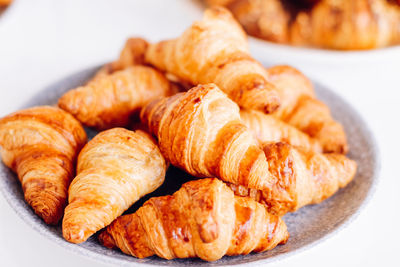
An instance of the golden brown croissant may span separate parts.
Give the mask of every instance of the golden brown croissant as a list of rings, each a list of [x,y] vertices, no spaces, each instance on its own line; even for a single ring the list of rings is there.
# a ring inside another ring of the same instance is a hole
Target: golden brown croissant
[[[310,13],[300,12],[292,26],[292,34],[291,32],[292,43],[298,45],[310,45],[336,49],[368,49],[386,46],[400,42],[400,8],[392,4],[385,0],[323,0],[316,4]]]
[[[240,113],[241,118],[245,125],[251,130],[252,130],[256,137],[261,143],[268,142],[275,142],[282,141],[294,146],[303,148],[307,150],[312,150],[318,152],[322,152],[321,146],[317,140],[310,137],[296,128],[278,119],[271,115],[265,114],[261,112],[253,110],[241,110]]]
[[[0,8],[2,8],[2,7],[10,5],[13,1],[14,0],[0,0]]]
[[[85,86],[82,86],[68,92],[61,97],[58,104],[60,107],[75,116],[78,120],[87,125],[99,129],[106,129],[118,126],[125,126],[129,123],[131,116],[147,103],[152,100],[161,97],[169,95],[171,90],[171,86],[167,79],[161,73],[150,67],[142,66],[133,66],[126,69],[94,80]]]
[[[278,118],[302,131],[319,141],[322,147],[324,152],[347,153],[348,149],[346,135],[341,124],[333,119],[329,109],[325,104],[315,98],[315,94],[311,83],[304,75],[294,68],[287,66],[275,66],[267,69],[268,79],[276,86],[281,102],[281,106],[274,115]]]
[[[281,119],[285,121],[293,112],[295,109],[300,97],[307,96],[312,98],[316,98],[315,93],[311,81],[302,73],[298,70],[290,66],[284,65],[277,65],[266,69],[267,73],[267,77],[270,82],[274,84],[281,100],[281,104],[279,108],[274,112],[274,115]]]
[[[120,128],[115,128],[100,133],[91,140],[83,149],[79,155],[77,169],[77,174],[69,189],[69,203],[65,210],[62,227],[64,238],[70,242],[81,243],[97,231],[108,225],[142,196],[153,191],[163,183],[167,165],[157,146],[148,134],[140,131],[135,132]]]
[[[277,179],[275,184],[272,188],[261,191],[261,190],[248,189],[242,186],[230,185],[231,189],[238,195],[243,196],[248,196],[266,205],[269,212],[281,216],[288,212],[292,212],[306,205],[319,203],[334,194],[339,188],[343,188],[352,180],[355,175],[357,166],[355,162],[340,154],[323,154],[294,148],[286,143],[278,142],[280,143],[265,143],[264,150],[270,167],[269,170]]]
[[[166,159],[172,164],[195,176],[202,177],[217,177],[225,181],[257,189],[262,189],[272,185],[273,179],[268,171],[268,165],[264,154],[253,135],[241,121],[238,106],[232,101],[214,84],[199,85],[184,93],[177,94],[168,98],[153,101],[142,109],[141,120],[158,139],[160,149]]]
[[[131,66],[138,65],[144,65],[144,60],[145,52],[148,46],[148,42],[145,39],[133,37],[128,39],[125,44],[120,54],[119,58],[115,61],[104,65],[95,75],[92,79],[93,80],[103,77],[116,71],[125,69]]]
[[[86,142],[86,134],[79,122],[69,114],[60,109],[48,106],[40,106],[19,111],[0,119],[0,140],[1,154],[5,164],[18,174],[24,193],[25,199],[38,215],[48,224],[56,224],[62,216],[66,203],[68,186],[74,175],[74,163],[80,150]]]
[[[229,11],[221,7],[215,7],[206,10],[203,19],[195,23],[178,38],[173,40],[164,41],[149,46],[146,53],[146,61],[162,70],[173,74],[179,78],[195,85],[200,84],[215,83],[232,99],[241,107],[260,110],[268,113],[274,111],[279,105],[279,100],[273,85],[267,81],[265,69],[249,55],[246,34],[232,16]]]
[[[231,0],[227,1],[213,0],[208,0],[208,5],[222,5],[228,8],[239,22],[244,28],[248,34],[264,39],[281,43],[288,42],[289,32],[289,21],[290,17],[288,12],[284,8],[280,0]]]
[[[222,182],[214,178],[207,178],[186,183],[175,193],[171,196],[155,197],[147,201],[136,213],[120,217],[116,220],[100,234],[99,239],[104,246],[111,248],[118,247],[125,253],[140,258],[148,257],[155,254],[164,259],[198,257],[204,260],[211,261],[217,260],[226,255],[238,255],[247,254],[253,251],[260,252],[271,249],[286,242],[289,235],[285,224],[281,218],[267,213],[264,207],[250,198],[238,197]]]

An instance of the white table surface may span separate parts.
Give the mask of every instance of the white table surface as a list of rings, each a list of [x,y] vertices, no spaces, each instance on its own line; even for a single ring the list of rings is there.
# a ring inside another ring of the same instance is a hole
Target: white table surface
[[[68,75],[85,68],[109,61],[117,56],[126,38],[135,35],[143,36],[151,40],[175,37],[201,15],[201,7],[197,1],[183,1],[162,0],[158,1],[110,0],[34,0],[17,0],[0,18],[0,117],[16,110],[26,101],[46,86]],[[394,52],[392,59],[375,62],[363,63],[360,67],[345,64],[334,67],[322,65],[315,66],[312,61],[299,63],[293,58],[280,57],[279,63],[293,63],[312,77],[328,85],[339,94],[352,103],[367,121],[376,137],[381,151],[382,165],[379,187],[367,206],[351,224],[324,242],[305,251],[271,264],[269,266],[378,266],[400,266],[399,258],[400,218],[399,214],[400,194],[399,158],[400,142],[400,107],[400,52]],[[18,217],[1,195],[0,200],[0,266],[103,266],[98,263],[67,251],[38,234]]]

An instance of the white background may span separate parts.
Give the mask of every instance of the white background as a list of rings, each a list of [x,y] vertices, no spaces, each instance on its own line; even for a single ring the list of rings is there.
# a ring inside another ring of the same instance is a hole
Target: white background
[[[32,96],[48,85],[79,70],[106,62],[116,58],[126,38],[130,36],[143,36],[151,40],[175,37],[201,15],[201,5],[195,1],[180,1],[162,0],[158,1],[110,0],[34,0],[36,1],[18,0],[0,17],[0,117],[14,111]],[[386,51],[386,56],[370,57],[368,53],[359,57],[360,61],[354,62],[351,55],[336,58],[335,63],[331,62],[322,55],[311,55],[304,60],[291,53],[263,51],[252,45],[253,55],[266,63],[292,63],[312,77],[326,84],[354,105],[368,123],[376,137],[381,151],[382,165],[378,189],[368,205],[350,225],[326,241],[310,249],[270,265],[271,266],[375,266],[379,265],[390,266],[400,265],[399,255],[400,221],[399,211],[400,197],[399,157],[400,121],[400,50]],[[103,266],[98,263],[67,251],[36,233],[18,217],[1,196],[0,201],[0,266]]]

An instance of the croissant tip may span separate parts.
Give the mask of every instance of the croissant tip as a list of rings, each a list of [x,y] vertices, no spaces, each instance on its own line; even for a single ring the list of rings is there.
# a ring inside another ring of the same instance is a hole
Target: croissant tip
[[[62,231],[64,239],[68,241],[69,242],[77,244],[84,242],[87,238],[83,229],[78,226],[69,226],[65,227],[63,222],[63,227]]]
[[[42,218],[46,224],[53,225],[57,225],[60,219],[61,219],[61,215],[58,214],[60,213],[56,211],[52,211],[46,207],[45,208],[37,209],[34,208],[36,214]]]
[[[116,245],[114,240],[112,236],[105,230],[101,232],[98,237],[99,242],[104,246],[111,249],[115,247]]]
[[[42,218],[46,224],[52,225],[56,225],[62,217],[63,211],[65,206],[62,200],[54,199],[52,195],[42,191],[42,194],[36,196],[32,195],[34,192],[27,190],[25,193],[25,197],[30,206],[32,207],[36,214]]]
[[[282,240],[279,244],[282,245],[286,244],[288,241],[290,237],[290,234],[286,229],[285,234],[285,235]]]
[[[276,99],[271,101],[271,102],[264,106],[264,110],[263,111],[268,114],[272,113],[277,110],[280,106],[280,103],[277,97]]]

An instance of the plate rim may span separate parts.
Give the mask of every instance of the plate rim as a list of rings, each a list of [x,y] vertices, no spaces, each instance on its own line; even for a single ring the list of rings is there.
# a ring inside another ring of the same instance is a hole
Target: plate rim
[[[325,62],[325,64],[338,64],[342,65],[348,63],[355,64],[360,64],[365,62],[390,60],[392,57],[400,52],[400,44],[372,49],[360,50],[343,50],[327,49],[315,47],[299,46],[277,43],[251,36],[248,36],[250,50],[268,52],[269,54],[279,52],[285,54],[285,57],[297,60],[304,60],[311,61],[314,63],[320,63]]]
[[[381,166],[381,153],[377,142],[372,130],[361,114],[348,101],[324,84],[312,78],[308,77],[316,88],[323,88],[329,95],[333,95],[343,103],[357,120],[362,131],[368,142],[372,151],[372,161],[374,164],[373,172],[371,174],[372,181],[364,198],[356,210],[332,230],[317,240],[314,240],[303,246],[290,251],[269,257],[264,259],[260,259],[243,263],[219,263],[220,266],[235,265],[246,266],[255,264],[259,265],[281,260],[295,255],[306,250],[310,249],[327,240],[347,227],[354,221],[367,206],[375,194],[378,185],[380,180]],[[12,196],[6,189],[5,179],[0,179],[0,190],[7,202],[21,220],[43,236],[55,243],[60,247],[64,248],[77,255],[83,256],[99,263],[104,263],[122,266],[155,266],[155,264],[144,262],[138,262],[128,261],[110,256],[97,253],[79,245],[66,242],[59,242],[62,237],[58,236],[45,228],[41,228],[39,224],[30,222],[29,220],[24,219],[29,213],[27,209],[19,209],[17,204],[12,200]],[[32,102],[38,97],[38,94],[53,90],[58,85],[79,75],[83,75],[93,70],[93,72],[103,65],[85,68],[74,72],[59,79],[40,90],[20,106],[19,109],[23,109],[29,107]],[[164,265],[174,265],[172,261]]]

